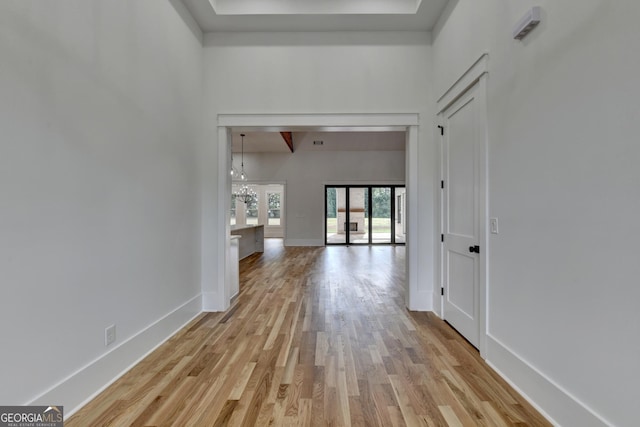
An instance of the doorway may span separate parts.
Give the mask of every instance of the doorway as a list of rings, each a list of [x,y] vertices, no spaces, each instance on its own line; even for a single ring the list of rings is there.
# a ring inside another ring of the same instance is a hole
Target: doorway
[[[201,290],[204,311],[224,311],[230,306],[229,299],[230,222],[231,178],[228,172],[231,164],[231,131],[264,130],[274,131],[278,130],[285,131],[293,128],[302,129],[327,130],[343,129],[348,131],[371,130],[389,131],[393,130],[406,131],[406,181],[407,185],[406,230],[411,237],[406,241],[406,304],[409,310],[432,310],[433,270],[433,259],[422,255],[432,253],[433,227],[418,227],[418,195],[424,193],[423,184],[418,178],[419,161],[419,117],[417,113],[401,114],[365,113],[361,114],[217,114],[217,136],[214,144],[206,146],[203,158],[212,168],[203,168],[202,185],[203,202],[202,207]],[[306,220],[295,212],[293,220],[289,218],[289,223]],[[427,212],[426,222],[432,221]]]
[[[357,185],[351,186],[325,186],[325,245],[339,245],[406,244],[406,223],[404,219],[406,208],[406,190],[404,186],[391,185],[369,186]]]

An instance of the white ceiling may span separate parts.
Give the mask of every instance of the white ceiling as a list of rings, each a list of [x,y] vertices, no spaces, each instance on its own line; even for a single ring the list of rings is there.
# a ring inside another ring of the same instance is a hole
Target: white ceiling
[[[200,27],[205,32],[238,31],[431,31],[448,0],[182,0]]]
[[[293,133],[294,152],[303,151],[367,151],[371,150],[382,151],[405,151],[405,132],[392,131],[388,132],[319,132],[303,131]],[[271,152],[291,153],[289,149],[279,132],[264,132],[245,132],[244,153]],[[232,133],[232,151],[240,154],[242,140],[239,132]],[[323,141],[323,145],[314,145],[314,141]]]

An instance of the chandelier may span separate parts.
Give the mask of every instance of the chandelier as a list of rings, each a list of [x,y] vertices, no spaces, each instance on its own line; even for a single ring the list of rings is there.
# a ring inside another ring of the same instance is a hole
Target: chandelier
[[[241,134],[242,141],[241,150],[241,165],[240,174],[233,164],[233,156],[232,161],[231,175],[233,180],[239,181],[243,182],[241,187],[236,191],[232,193],[235,200],[239,200],[243,203],[247,204],[255,202],[257,199],[257,193],[251,188],[246,184],[247,176],[244,170],[244,140],[245,134]]]
[[[249,187],[244,183],[238,190],[233,193],[234,198],[246,204],[252,203],[257,200],[257,193],[253,189]]]

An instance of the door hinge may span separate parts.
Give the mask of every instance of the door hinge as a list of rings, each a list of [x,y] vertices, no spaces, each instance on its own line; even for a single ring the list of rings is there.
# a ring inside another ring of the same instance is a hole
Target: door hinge
[[[441,234],[441,242],[444,242],[444,234]]]
[[[444,296],[444,289],[445,288],[441,287],[441,296]]]
[[[444,189],[444,180],[441,180],[441,189]]]
[[[440,133],[443,137],[444,133],[444,127],[442,125],[438,125],[438,128],[440,129]]]

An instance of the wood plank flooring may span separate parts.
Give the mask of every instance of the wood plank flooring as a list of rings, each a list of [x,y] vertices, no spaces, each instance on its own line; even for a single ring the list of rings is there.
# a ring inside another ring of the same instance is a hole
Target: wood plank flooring
[[[284,248],[279,240],[267,239],[265,254],[255,254],[241,262],[241,293],[227,313],[208,313],[200,316],[69,419],[65,426],[450,426],[546,426],[551,425],[483,362],[477,351],[447,325],[431,313],[407,312],[404,303],[404,247],[375,246],[369,247]]]

